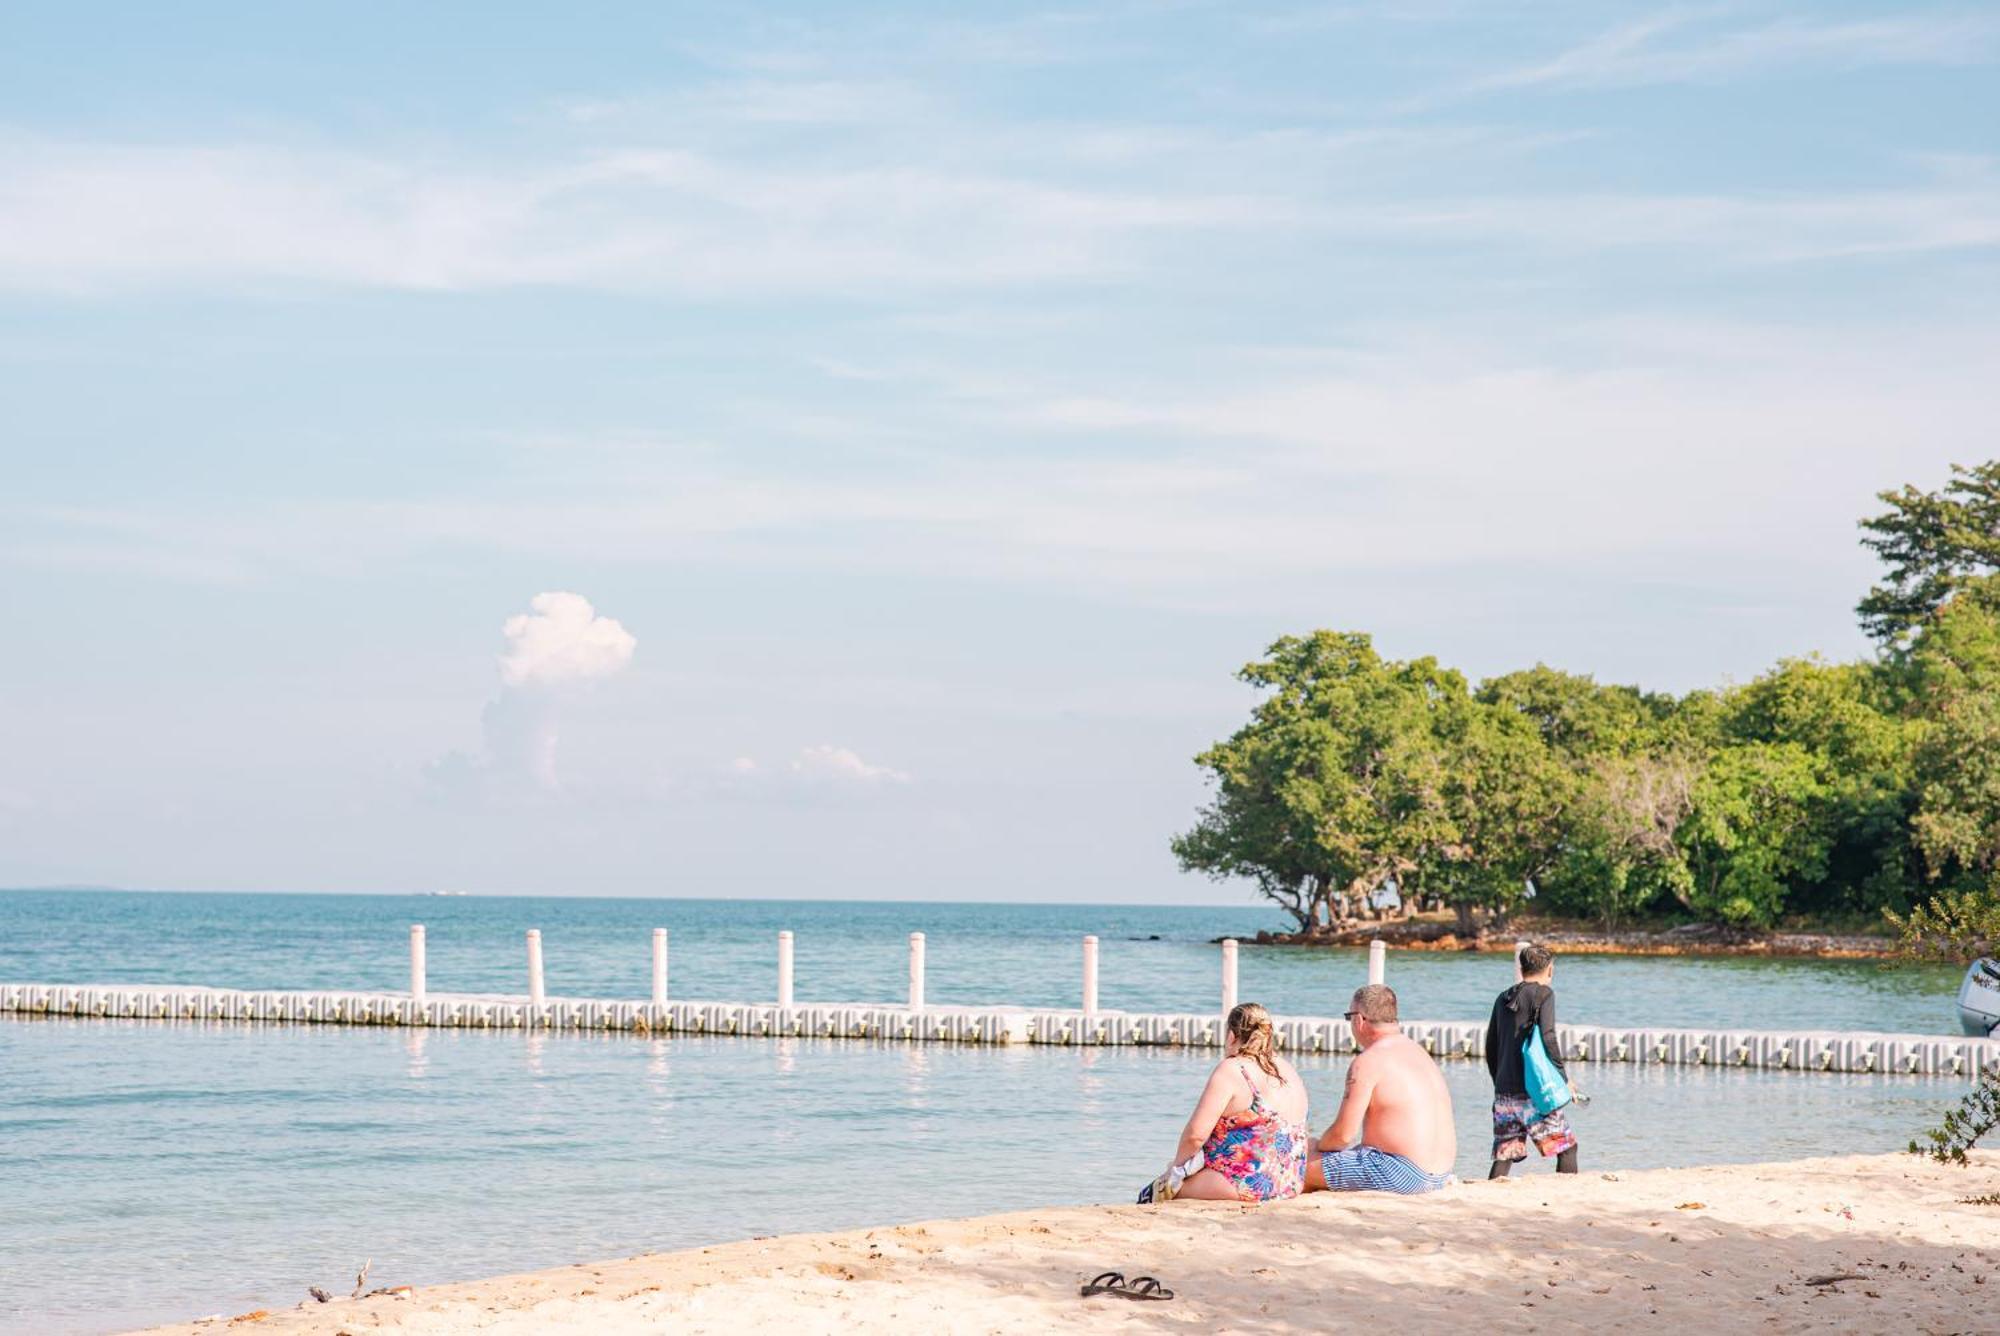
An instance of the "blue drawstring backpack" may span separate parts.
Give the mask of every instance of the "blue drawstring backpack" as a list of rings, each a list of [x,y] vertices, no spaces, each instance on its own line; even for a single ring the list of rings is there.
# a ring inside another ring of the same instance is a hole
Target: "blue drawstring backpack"
[[[1522,1045],[1524,1084],[1537,1116],[1544,1117],[1569,1104],[1573,1097],[1569,1084],[1555,1066],[1545,1047],[1538,1023]]]

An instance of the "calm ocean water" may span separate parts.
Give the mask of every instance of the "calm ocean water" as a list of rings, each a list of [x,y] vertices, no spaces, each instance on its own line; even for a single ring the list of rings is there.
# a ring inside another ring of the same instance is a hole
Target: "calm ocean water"
[[[373,1259],[372,1283],[425,1283],[753,1235],[1126,1198],[1169,1151],[1212,1057],[1166,1050],[1036,1050],[784,1041],[0,1019],[0,1331],[79,1332],[295,1303],[310,1283],[345,1292],[362,1260]],[[0,892],[0,979],[46,981],[162,981],[268,987],[401,987],[408,922],[427,923],[434,990],[519,991],[523,928],[544,930],[551,992],[637,996],[646,989],[650,927],[674,931],[673,991],[680,996],[769,997],[779,927],[795,930],[801,999],[894,999],[902,991],[907,931],[927,932],[932,1000],[1074,1003],[1080,935],[1101,935],[1106,1007],[1202,1009],[1216,1001],[1216,937],[1272,923],[1257,910]],[[1896,1149],[1962,1092],[1951,1080],[1607,1066],[1578,1073],[1596,1100],[1578,1116],[1588,1170]],[[1952,973],[1840,964],[1575,958],[1558,967],[1564,1017],[1577,1020],[1949,1031]],[[1361,954],[1245,950],[1242,993],[1291,1012],[1334,1012],[1365,968]],[[1391,953],[1390,977],[1416,1016],[1481,1016],[1508,975],[1505,959]],[[1481,1065],[1450,1063],[1465,1173],[1483,1172],[1487,1086]],[[1332,1116],[1345,1061],[1305,1059],[1315,1123]]]

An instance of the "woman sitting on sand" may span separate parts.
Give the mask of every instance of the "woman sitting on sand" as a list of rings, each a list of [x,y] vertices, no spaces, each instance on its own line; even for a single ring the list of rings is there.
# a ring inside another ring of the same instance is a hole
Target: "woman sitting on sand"
[[[1226,1018],[1225,1059],[1214,1068],[1182,1135],[1170,1169],[1140,1194],[1142,1204],[1178,1197],[1256,1202],[1296,1196],[1301,1192],[1311,1137],[1307,1127],[1308,1096],[1302,1079],[1290,1063],[1276,1054],[1271,1019],[1262,1005],[1247,1003],[1236,1006]]]

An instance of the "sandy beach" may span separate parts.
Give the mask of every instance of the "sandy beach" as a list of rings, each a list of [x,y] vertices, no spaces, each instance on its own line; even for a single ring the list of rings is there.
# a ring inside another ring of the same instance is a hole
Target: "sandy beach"
[[[1065,1208],[825,1234],[780,1237],[622,1259],[248,1315],[234,1314],[155,1330],[192,1335],[224,1331],[460,1333],[888,1330],[982,1332],[1103,1329],[1107,1324],[1155,1330],[1460,1329],[1783,1331],[1845,1327],[1936,1333],[2000,1330],[2000,1207],[1963,1201],[2000,1190],[2000,1153],[1980,1153],[1971,1169],[1949,1169],[1900,1154],[1557,1178],[1539,1163],[1513,1182],[1460,1184],[1432,1198],[1326,1194],[1263,1207],[1210,1204]],[[1157,1276],[1178,1294],[1170,1303],[1078,1297],[1078,1284],[1104,1269]]]

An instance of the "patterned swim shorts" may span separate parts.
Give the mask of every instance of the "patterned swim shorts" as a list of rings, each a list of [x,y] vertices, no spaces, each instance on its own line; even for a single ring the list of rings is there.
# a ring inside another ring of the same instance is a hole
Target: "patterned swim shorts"
[[[1492,1158],[1497,1161],[1519,1161],[1527,1158],[1527,1142],[1532,1140],[1540,1154],[1546,1157],[1557,1155],[1577,1145],[1577,1138],[1568,1125],[1562,1108],[1537,1118],[1531,1099],[1524,1096],[1495,1096],[1492,1107],[1494,1135]]]
[[[1406,1157],[1361,1144],[1346,1150],[1323,1153],[1321,1157],[1322,1176],[1329,1191],[1383,1191],[1408,1195],[1415,1195],[1436,1191],[1447,1185],[1451,1178],[1450,1172],[1434,1174],[1426,1172]]]

